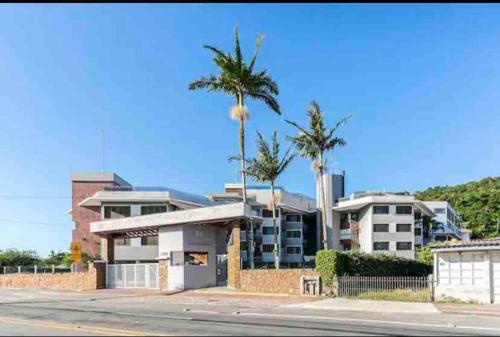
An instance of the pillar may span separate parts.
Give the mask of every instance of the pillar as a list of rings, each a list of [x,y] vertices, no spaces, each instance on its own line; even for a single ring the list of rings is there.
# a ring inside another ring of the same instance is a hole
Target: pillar
[[[112,236],[108,236],[108,237],[102,239],[101,242],[101,253],[102,259],[108,262],[109,263],[114,263],[114,240]]]
[[[168,268],[169,260],[165,258],[162,258],[158,260],[159,266],[159,283],[160,293],[164,293],[168,292]]]
[[[229,288],[235,289],[240,288],[240,225],[240,221],[235,221],[232,225],[230,240],[227,251],[227,271],[228,275],[227,284]]]

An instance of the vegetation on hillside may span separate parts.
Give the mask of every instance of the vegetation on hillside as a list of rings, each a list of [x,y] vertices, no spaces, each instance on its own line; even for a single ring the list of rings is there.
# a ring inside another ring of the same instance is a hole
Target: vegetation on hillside
[[[421,200],[438,200],[449,201],[452,206],[460,213],[464,221],[467,222],[467,228],[472,231],[472,238],[484,238],[500,236],[500,176],[498,177],[490,177],[480,180],[454,186],[441,186],[433,187],[421,192],[416,192],[416,197]]]

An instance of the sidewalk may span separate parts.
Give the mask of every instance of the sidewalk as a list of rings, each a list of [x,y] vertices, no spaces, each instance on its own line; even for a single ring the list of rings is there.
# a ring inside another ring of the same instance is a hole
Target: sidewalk
[[[485,305],[477,304],[462,304],[454,303],[440,304],[438,303],[434,305],[443,313],[457,314],[472,315],[483,315],[500,317],[500,305],[496,304],[483,304]]]
[[[437,314],[441,312],[431,303],[400,302],[394,301],[355,300],[339,298],[331,298],[307,303],[298,303],[285,306],[283,308],[293,308],[306,309],[321,310],[344,311],[366,311],[384,313],[397,313],[432,314]]]

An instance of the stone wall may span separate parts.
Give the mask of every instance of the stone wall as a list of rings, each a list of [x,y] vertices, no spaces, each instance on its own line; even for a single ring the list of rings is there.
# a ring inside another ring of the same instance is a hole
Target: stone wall
[[[300,291],[300,280],[301,276],[318,276],[319,274],[313,269],[268,269],[264,270],[246,270],[240,271],[240,286],[239,290],[256,293],[267,293],[286,294],[301,295]]]
[[[70,273],[42,274],[14,274],[0,275],[0,288],[37,288],[59,290],[76,290],[76,291],[97,289],[102,277],[101,272],[90,263],[88,271],[84,272]]]
[[[228,248],[227,255],[227,275],[228,277],[227,282],[228,288],[239,289],[241,285],[240,274],[240,224],[235,222],[232,226],[231,239],[231,244]]]

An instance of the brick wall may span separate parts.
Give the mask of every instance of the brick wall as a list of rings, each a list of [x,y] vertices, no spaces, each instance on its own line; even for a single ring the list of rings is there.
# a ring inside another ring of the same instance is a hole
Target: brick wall
[[[272,269],[264,270],[246,270],[240,271],[240,290],[248,292],[261,293],[291,294],[296,295],[300,295],[300,280],[301,276],[318,276],[319,274],[313,269]]]
[[[58,290],[77,290],[75,291],[98,289],[98,280],[103,278],[99,271],[91,263],[87,272],[51,274],[14,274],[0,275],[0,288],[38,288]]]
[[[84,199],[91,196],[97,192],[104,190],[104,187],[117,185],[116,183],[110,182],[82,182],[72,181],[72,210],[71,215],[75,224],[75,228],[72,233],[72,240],[81,243],[82,251],[83,252],[93,257],[100,253],[100,237],[90,233],[90,222],[101,220],[100,207],[85,208],[78,205]]]

